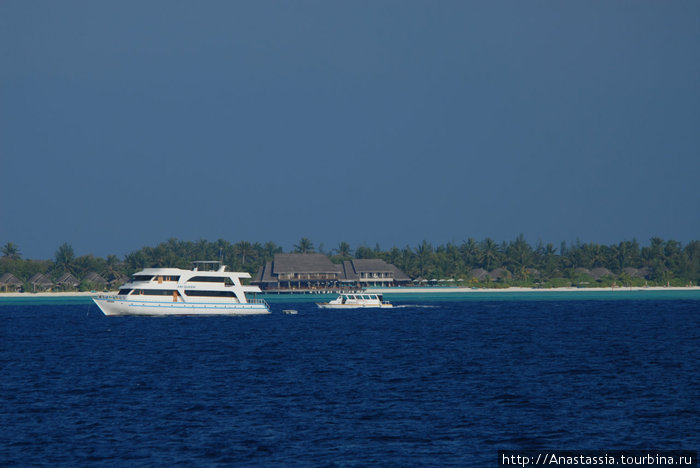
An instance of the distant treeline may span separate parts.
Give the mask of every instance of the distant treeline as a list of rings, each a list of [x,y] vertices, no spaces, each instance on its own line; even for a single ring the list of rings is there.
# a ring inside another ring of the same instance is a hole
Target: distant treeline
[[[426,241],[416,246],[385,250],[362,245],[353,249],[347,242],[341,242],[333,249],[316,248],[310,239],[302,238],[292,251],[300,253],[321,252],[337,263],[350,259],[380,258],[398,267],[413,279],[429,283],[435,280],[452,280],[451,284],[478,285],[487,284],[491,287],[504,287],[513,285],[553,287],[570,286],[609,286],[615,284],[620,286],[667,285],[681,286],[696,285],[700,282],[700,241],[692,241],[685,245],[677,241],[652,238],[648,246],[641,247],[636,240],[610,245],[576,242],[571,244],[561,243],[558,248],[551,244],[529,245],[521,234],[513,241],[499,243],[489,238],[479,241],[471,238],[459,244],[434,245]],[[233,270],[250,272],[253,276],[265,262],[272,260],[275,254],[283,252],[283,248],[272,242],[262,243],[199,240],[195,242],[171,239],[154,247],[144,247],[121,258],[111,255],[105,258],[88,255],[76,257],[70,244],[62,244],[52,260],[22,260],[20,248],[10,241],[4,245],[0,259],[0,274],[11,273],[21,281],[27,281],[38,272],[54,280],[69,271],[80,281],[93,271],[107,280],[118,282],[140,269],[148,267],[171,267],[188,268],[193,260],[221,260]],[[87,284],[80,287],[89,288],[94,285]]]

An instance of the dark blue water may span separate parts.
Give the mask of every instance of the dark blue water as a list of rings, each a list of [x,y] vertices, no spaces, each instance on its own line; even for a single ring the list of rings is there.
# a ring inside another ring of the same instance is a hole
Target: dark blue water
[[[124,466],[129,465],[383,466],[496,466],[498,449],[699,449],[700,441],[700,300],[618,301],[500,301],[436,302],[382,311],[322,311],[307,303],[273,304],[273,315],[254,317],[165,318],[105,317],[89,304],[0,305],[0,465]],[[299,315],[282,315],[284,308],[298,309]]]

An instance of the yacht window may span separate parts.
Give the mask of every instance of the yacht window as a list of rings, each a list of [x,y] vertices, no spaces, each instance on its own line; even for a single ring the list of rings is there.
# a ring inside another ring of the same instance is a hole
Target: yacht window
[[[164,296],[170,296],[177,291],[176,290],[156,289],[133,289],[133,295],[143,295]]]
[[[150,281],[153,277],[153,275],[134,275],[133,277],[133,281]]]
[[[226,283],[225,279],[231,279],[229,278],[224,277],[208,276],[195,276],[188,280],[188,282],[197,282],[220,283]]]
[[[235,293],[231,291],[213,291],[191,290],[185,290],[185,294],[188,296],[212,297],[236,297]]]
[[[375,295],[370,295],[370,297],[369,295],[370,299],[375,300],[377,299],[377,296]]]
[[[118,293],[118,295],[127,295],[133,290],[129,289],[120,289]]]

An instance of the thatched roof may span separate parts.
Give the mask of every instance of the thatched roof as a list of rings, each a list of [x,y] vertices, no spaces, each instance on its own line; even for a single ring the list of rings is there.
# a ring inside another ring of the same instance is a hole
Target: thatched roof
[[[251,281],[252,284],[271,283],[276,283],[277,279],[272,275],[273,262],[266,262],[258,271]]]
[[[497,268],[488,273],[488,274],[491,279],[491,280],[506,279],[508,278],[512,275],[509,271],[504,268]]]
[[[294,273],[339,273],[340,266],[333,264],[327,256],[323,254],[313,253],[307,253],[305,254],[275,254],[273,262],[273,274]]]
[[[77,287],[80,283],[80,281],[71,274],[72,273],[66,272],[57,280],[57,284],[60,285],[65,285]]]
[[[539,278],[541,275],[540,271],[534,268],[526,268],[526,271],[528,275],[535,278]]]
[[[121,273],[117,272],[112,274],[109,278],[108,283],[111,287],[116,286],[120,286],[124,284],[129,281],[129,277],[128,277]]]
[[[43,274],[39,273],[37,273],[31,277],[28,282],[36,286],[45,287],[49,287],[53,285],[53,282],[47,277]]]
[[[342,265],[343,269],[342,277],[341,281],[358,281],[360,278],[359,273],[355,271],[352,261],[344,261]]]
[[[472,269],[470,273],[471,277],[475,278],[479,281],[481,281],[488,277],[488,271],[484,269],[480,268],[476,268],[478,269]]]
[[[388,274],[395,281],[410,281],[410,278],[401,270],[394,265],[387,262],[381,259],[356,259],[348,261],[344,261],[342,267],[341,276],[341,280],[346,281],[356,281],[360,279],[362,273],[381,273]]]
[[[613,276],[612,272],[609,269],[600,267],[599,268],[595,268],[590,271],[590,275],[595,279],[597,280],[603,277],[608,276]]]
[[[107,282],[102,276],[95,272],[90,272],[85,276],[84,280],[88,282],[98,284],[105,285],[108,283]]]
[[[20,280],[11,273],[6,273],[1,276],[0,277],[0,286],[20,286],[24,283]]]
[[[631,267],[627,267],[623,269],[624,274],[625,273],[631,277],[644,278],[648,279],[649,275],[650,275],[651,271],[650,269],[646,267],[639,269]]]
[[[316,273],[336,275],[335,279],[342,281],[359,281],[362,273],[382,273],[387,274],[386,278],[391,278],[395,281],[410,281],[409,277],[402,271],[395,266],[380,259],[357,259],[345,261],[341,265],[333,264],[325,254],[276,254],[272,262],[268,262],[260,268],[251,282],[252,284],[277,283],[280,275],[297,273],[302,274],[312,274]]]

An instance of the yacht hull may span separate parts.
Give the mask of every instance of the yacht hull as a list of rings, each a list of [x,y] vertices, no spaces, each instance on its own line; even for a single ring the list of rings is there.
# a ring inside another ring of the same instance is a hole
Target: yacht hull
[[[140,301],[98,298],[92,299],[106,316],[124,316],[128,315],[151,316],[211,316],[234,315],[257,315],[270,313],[268,306],[262,302],[232,304],[228,303],[183,303],[152,301]]]

